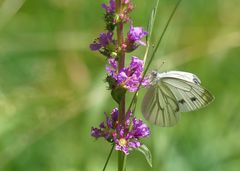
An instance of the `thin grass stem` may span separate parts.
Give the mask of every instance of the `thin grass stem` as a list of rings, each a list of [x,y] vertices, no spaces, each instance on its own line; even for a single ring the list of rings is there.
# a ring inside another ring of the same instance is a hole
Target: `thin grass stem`
[[[182,0],[178,0],[168,19],[166,24],[160,37],[155,48],[154,49],[151,55],[148,63],[145,70],[144,70],[143,74],[142,79],[141,79],[136,92],[135,92],[133,97],[131,101],[127,111],[129,112],[133,104],[135,97],[136,97],[139,90],[142,82],[144,80],[144,76],[145,77],[148,70],[153,60],[158,49],[160,44],[161,44],[163,38],[170,23],[179,5]]]

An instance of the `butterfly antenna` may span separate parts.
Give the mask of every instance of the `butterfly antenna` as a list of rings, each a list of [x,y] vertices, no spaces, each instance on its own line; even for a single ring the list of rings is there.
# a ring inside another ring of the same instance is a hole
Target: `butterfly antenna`
[[[163,61],[159,66],[158,65],[156,70],[154,67],[153,71],[158,72],[159,72],[160,68],[165,64],[165,61]]]
[[[159,40],[158,40],[156,45],[151,55],[148,63],[145,70],[144,70],[142,78],[140,81],[139,85],[136,92],[135,92],[128,109],[127,112],[129,112],[133,104],[133,102],[140,88],[141,84],[144,79],[144,77],[145,77],[148,70],[154,58],[159,46],[161,43],[163,38],[170,23],[179,5],[182,0],[178,0],[168,19],[166,24],[161,35],[160,36]],[[146,59],[146,55],[148,55],[148,53],[145,53],[144,59],[144,63],[147,61],[145,61]],[[154,14],[155,16],[155,11],[153,12]],[[157,0],[157,4],[158,6],[158,2]],[[149,37],[148,40],[149,42]],[[149,47],[149,44],[148,45]]]
[[[161,68],[165,63],[165,61],[164,61],[160,64],[159,68]]]

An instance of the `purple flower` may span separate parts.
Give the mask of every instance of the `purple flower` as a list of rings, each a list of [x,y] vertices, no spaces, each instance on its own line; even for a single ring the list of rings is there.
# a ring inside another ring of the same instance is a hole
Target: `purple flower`
[[[137,148],[138,148],[142,145],[141,144],[139,141],[140,138],[142,138],[146,137],[150,135],[150,129],[146,126],[148,125],[144,124],[141,120],[134,118],[133,116],[132,123],[133,124],[130,130],[130,117],[132,114],[133,113],[129,112],[124,125],[118,125],[116,128],[116,132],[117,133],[113,134],[113,139],[116,145],[115,148],[117,150],[123,151],[125,154],[129,154],[129,149],[131,150]]]
[[[126,154],[129,154],[129,150],[135,149],[140,147],[142,145],[141,144],[138,139],[144,138],[150,135],[150,131],[146,124],[144,124],[141,120],[137,119],[134,116],[132,119],[132,112],[128,112],[123,123],[118,123],[118,109],[114,108],[111,113],[111,116],[109,116],[105,113],[106,118],[105,122],[102,122],[99,126],[99,128],[96,128],[92,127],[91,134],[93,137],[98,138],[102,137],[106,139],[107,141],[114,142],[115,144],[115,149],[118,150],[122,151]]]
[[[106,33],[101,33],[99,37],[99,43],[104,47],[105,47],[113,41],[112,39],[113,35],[113,33],[112,32],[108,32]]]
[[[117,79],[117,74],[118,64],[116,59],[114,58],[110,58],[108,61],[109,65],[107,67],[106,65],[106,70],[108,74],[114,78],[116,81]]]
[[[132,136],[136,138],[145,138],[143,137],[149,136],[150,132],[150,131],[146,124],[143,123],[142,120],[139,120],[135,118],[133,118],[133,130],[131,132]]]
[[[144,42],[140,40],[148,34],[145,30],[144,32],[144,29],[141,27],[133,27],[133,24],[132,26],[131,24],[130,29],[128,33],[128,41],[131,42],[135,42],[137,43],[145,46],[146,45],[145,42]]]
[[[113,34],[112,32],[108,32],[106,33],[102,33],[99,35],[99,39],[98,37],[91,45],[90,43],[90,48],[92,51],[96,51],[101,49],[102,48],[107,48],[107,46],[114,43],[113,38],[112,40]]]
[[[111,141],[112,137],[112,134],[116,127],[118,118],[118,109],[116,108],[114,108],[111,113],[110,117],[105,113],[104,113],[106,118],[105,122],[101,122],[99,126],[99,128],[96,128],[92,127],[91,131],[91,135],[96,138],[103,137],[107,140],[110,141]]]
[[[144,78],[143,81],[142,79],[143,67],[143,61],[138,58],[134,56],[133,56],[130,63],[130,66],[126,68],[123,68],[118,74],[117,67],[117,61],[114,59],[109,59],[109,66],[106,67],[106,70],[108,74],[114,78],[117,82],[118,86],[121,86],[127,89],[131,92],[136,92],[141,81],[143,82],[140,84],[144,86],[145,86],[149,85],[149,81],[150,82],[148,78]]]
[[[118,139],[116,137],[115,142],[116,144],[115,149],[119,151],[123,151],[125,154],[129,154],[129,152],[128,141],[126,139],[122,138]]]
[[[116,134],[118,133],[113,134],[113,138],[116,145],[115,148],[115,150],[123,151],[126,155],[129,154],[129,150],[135,149],[140,147],[141,145],[141,144],[138,139],[134,138],[136,137],[131,137],[128,129],[121,129],[122,133]],[[123,134],[125,133],[126,135]]]
[[[100,49],[102,46],[100,43],[96,42],[95,42],[91,44],[90,43],[90,48],[92,51],[96,51]]]
[[[94,128],[92,126],[91,133],[92,136],[97,138],[102,137],[102,133],[104,133],[100,130],[102,129]]]
[[[116,8],[115,0],[110,0],[109,3],[109,4],[110,5],[102,4],[102,9],[103,7],[106,11],[106,13],[114,13]]]

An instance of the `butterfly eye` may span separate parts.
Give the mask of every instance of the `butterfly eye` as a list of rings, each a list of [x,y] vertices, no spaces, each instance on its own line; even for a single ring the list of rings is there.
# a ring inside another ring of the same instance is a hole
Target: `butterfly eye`
[[[157,72],[156,71],[152,71],[151,76],[154,78],[158,77],[157,76]]]

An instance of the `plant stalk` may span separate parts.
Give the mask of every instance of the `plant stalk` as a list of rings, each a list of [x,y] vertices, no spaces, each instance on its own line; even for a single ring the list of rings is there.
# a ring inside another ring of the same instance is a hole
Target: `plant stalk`
[[[111,148],[110,152],[108,156],[104,166],[103,171],[105,171],[106,167],[107,167],[108,163],[113,151],[115,144],[113,144]]]
[[[124,23],[120,21],[117,25],[117,29],[116,27],[117,32],[117,36],[118,52],[118,70],[120,73],[120,70],[124,68],[125,62],[125,53],[122,49],[122,45],[124,41],[124,27],[123,29]],[[125,95],[123,95],[121,100],[119,104],[119,113],[118,122],[120,123],[124,123],[125,119]],[[119,151],[118,154],[118,171],[125,171],[126,165],[126,155],[121,151]],[[121,12],[122,8],[121,4],[121,0],[116,0],[116,14],[119,16]]]

